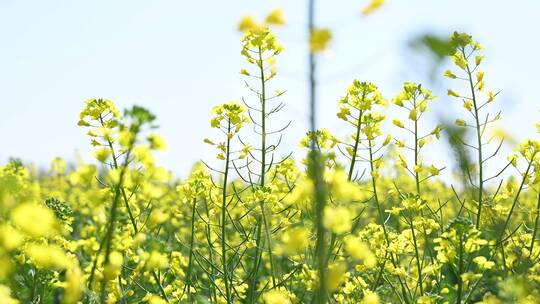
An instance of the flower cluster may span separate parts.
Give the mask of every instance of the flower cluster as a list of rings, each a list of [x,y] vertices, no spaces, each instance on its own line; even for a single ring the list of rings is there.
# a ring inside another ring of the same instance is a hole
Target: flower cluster
[[[497,95],[484,91],[484,73],[478,69],[483,57],[477,54],[482,48],[469,35],[456,33],[451,37],[452,59],[460,72],[446,71],[445,76],[463,81],[468,90],[448,91],[451,97],[459,98],[472,119],[458,119],[459,128],[447,126],[459,163],[455,175],[464,179],[462,185],[437,177],[446,165],[438,158],[434,164],[426,164],[423,151],[427,144],[437,145],[444,126],[424,126],[429,107],[436,107],[433,93],[419,84],[407,82],[391,102],[402,115],[388,120],[385,99],[375,84],[354,80],[338,103],[338,117],[350,129],[344,139],[325,128],[308,132],[299,145],[310,150],[304,159],[305,149],[288,154],[277,150],[287,127],[275,127],[269,117],[283,108],[283,104],[270,102],[284,93],[268,96],[268,81],[276,76],[275,58],[283,49],[266,25],[284,23],[280,10],[269,14],[263,27],[248,19],[243,20],[242,54],[254,71],[241,70],[243,75],[257,80],[247,85],[258,102],[228,103],[213,107],[209,130],[220,134],[204,141],[218,150],[213,164],[202,159],[183,179],[157,164],[154,155],[167,146],[156,132],[156,116],[138,105],[121,111],[108,99],[89,99],[82,110],[78,124],[87,131],[95,156],[94,163],[69,163],[57,157],[47,171],[14,159],[0,167],[0,303],[301,303],[540,303],[540,143],[536,138],[523,141],[492,176],[487,176],[487,160],[498,157],[498,147],[488,153],[490,139],[485,139],[484,128],[498,117],[481,112]],[[313,46],[317,52],[324,49],[329,36],[321,32]],[[366,13],[377,8],[383,1],[373,1]],[[459,132],[464,128],[476,131],[470,136]],[[468,150],[475,151],[476,161],[469,159]],[[315,179],[314,168],[320,169],[320,179]]]

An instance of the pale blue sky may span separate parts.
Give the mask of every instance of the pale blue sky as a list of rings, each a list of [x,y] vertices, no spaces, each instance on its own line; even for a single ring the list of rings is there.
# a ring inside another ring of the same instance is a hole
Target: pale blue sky
[[[276,31],[286,50],[278,58],[279,76],[278,87],[288,91],[282,100],[288,105],[281,114],[284,120],[293,120],[293,125],[285,137],[283,153],[295,147],[305,132],[307,123],[305,76],[305,1],[219,0],[158,0],[58,1],[0,0],[0,103],[2,111],[0,122],[0,162],[14,156],[45,166],[56,155],[73,160],[79,151],[85,160],[91,160],[89,140],[76,124],[85,99],[93,97],[105,97],[113,100],[121,107],[137,104],[145,106],[157,114],[161,132],[170,148],[159,157],[160,162],[181,175],[199,158],[212,158],[215,152],[201,141],[213,133],[209,126],[209,112],[213,105],[243,97],[254,99],[244,88],[239,69],[246,66],[240,55],[240,35],[236,30],[237,21],[246,13],[261,18],[273,8],[282,8],[290,24]],[[321,126],[341,133],[344,126],[335,116],[337,101],[353,78],[377,83],[386,97],[392,97],[398,92],[403,81],[425,82],[440,97],[433,105],[432,121],[441,114],[453,119],[456,113],[464,113],[458,103],[446,97],[446,89],[454,83],[441,77],[437,84],[428,83],[424,61],[408,49],[407,42],[416,34],[427,32],[448,34],[455,30],[468,31],[486,47],[485,71],[487,88],[501,91],[497,106],[504,110],[502,123],[518,140],[534,134],[533,123],[539,121],[538,79],[540,46],[537,30],[540,26],[540,1],[475,0],[389,0],[381,10],[366,18],[359,13],[367,0],[319,0],[317,11],[317,23],[334,31],[334,39],[331,50],[321,57],[320,84]]]

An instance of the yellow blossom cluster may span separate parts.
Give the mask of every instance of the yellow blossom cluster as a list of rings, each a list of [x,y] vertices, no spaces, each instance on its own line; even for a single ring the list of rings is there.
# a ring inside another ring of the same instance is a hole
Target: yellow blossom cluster
[[[217,159],[200,161],[182,179],[158,164],[154,157],[167,146],[156,130],[156,117],[145,108],[134,106],[120,112],[110,99],[87,100],[77,123],[87,131],[95,156],[94,163],[69,163],[56,157],[47,170],[13,159],[0,167],[0,303],[272,303],[540,303],[540,142],[533,138],[523,141],[493,177],[489,175],[487,160],[497,157],[498,147],[488,154],[489,141],[482,131],[499,116],[483,116],[483,106],[492,102],[496,94],[484,91],[484,72],[478,70],[481,46],[466,34],[455,33],[450,40],[453,50],[450,57],[460,72],[446,71],[445,76],[469,84],[469,90],[448,90],[450,97],[460,99],[473,119],[457,119],[458,128],[443,125],[425,126],[422,117],[430,115],[429,108],[439,106],[432,92],[419,84],[407,82],[391,101],[404,117],[388,118],[385,99],[376,84],[354,80],[338,103],[337,117],[349,130],[343,139],[326,128],[309,131],[299,144],[303,149],[289,153],[277,149],[283,137],[287,136],[286,128],[275,127],[269,116],[283,109],[283,103],[271,103],[284,94],[268,95],[269,80],[277,75],[274,58],[282,52],[282,47],[266,25],[285,23],[280,10],[269,13],[263,27],[250,19],[242,20],[242,55],[256,72],[243,70],[241,74],[258,80],[248,88],[257,98],[255,104],[231,102],[213,107],[208,130],[220,134],[204,141],[218,150]],[[448,165],[439,159],[426,166],[422,149],[429,143],[435,145],[447,127],[458,163],[454,168],[458,182],[440,178],[440,171]],[[318,52],[326,48],[330,33],[319,33],[311,48]],[[314,180],[309,159],[320,161],[320,180]],[[366,14],[379,7],[383,1],[373,1]],[[463,128],[474,130],[473,135],[459,137]],[[465,141],[472,137],[477,146]],[[467,151],[475,151],[473,160]]]

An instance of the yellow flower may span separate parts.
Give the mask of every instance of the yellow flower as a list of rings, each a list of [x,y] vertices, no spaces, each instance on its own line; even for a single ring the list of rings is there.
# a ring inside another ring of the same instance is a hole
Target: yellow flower
[[[453,57],[454,61],[454,63],[462,69],[465,70],[467,67],[468,62],[467,61],[461,53],[456,52],[452,57]]]
[[[54,235],[56,232],[56,226],[57,224],[55,216],[51,210],[39,204],[33,203],[25,203],[18,206],[12,211],[11,218],[14,224],[23,232],[32,237],[38,238],[38,237]]]
[[[367,290],[369,291],[366,291],[362,300],[360,303],[363,304],[379,304],[380,302],[379,296],[374,292]]]
[[[123,261],[123,255],[116,251],[114,251],[109,254],[109,260],[103,271],[104,278],[109,281],[115,279],[120,273],[122,269]]]
[[[488,99],[487,101],[488,103],[493,101],[495,97],[494,93],[492,91],[488,91],[487,93]]]
[[[111,152],[109,148],[100,148],[94,152],[94,157],[99,161],[102,163],[105,163],[110,156],[111,154]]]
[[[478,71],[476,75],[477,81],[478,82],[482,82],[482,81],[484,77],[484,71],[480,71],[482,70]]]
[[[31,260],[37,267],[47,269],[62,269],[67,268],[70,264],[70,260],[63,249],[55,245],[46,245],[30,244],[26,250],[26,252]]]
[[[64,289],[64,293],[62,301],[63,304],[73,304],[78,303],[79,300],[83,291],[84,283],[84,278],[82,273],[78,265],[79,264],[75,264],[66,271],[66,279]]]
[[[383,140],[382,146],[387,146],[392,140],[393,139],[391,135],[387,135],[384,141]]]
[[[330,206],[326,206],[324,210],[324,216],[323,223],[326,228],[335,233],[338,234],[349,232],[352,226],[352,217],[350,212],[347,208],[343,207],[337,207],[335,208]]]
[[[486,84],[482,81],[479,81],[477,85],[479,91],[483,91],[484,90],[484,86]]]
[[[220,125],[221,119],[217,117],[211,119],[211,123],[210,123],[212,128],[216,128],[220,127]]]
[[[133,144],[134,139],[134,135],[128,130],[123,130],[119,132],[118,138],[118,142],[124,147],[128,147]]]
[[[257,30],[260,26],[254,19],[253,17],[248,15],[249,16],[244,16],[240,21],[238,25],[238,30],[241,32],[247,32]]]
[[[481,62],[484,57],[483,55],[479,55],[475,56],[475,62],[477,66],[481,64]]]
[[[348,121],[348,117],[346,116],[350,115],[350,110],[349,108],[345,106],[341,106],[340,108],[340,112],[337,113],[337,117],[343,120]]]
[[[471,111],[473,106],[473,105],[472,101],[468,99],[464,99],[463,102],[463,107],[467,109],[469,111]]]
[[[302,210],[306,210],[311,207],[312,201],[314,194],[314,186],[313,182],[310,178],[304,177],[297,182],[295,187],[291,193],[285,197],[285,202],[290,205],[294,205]]]
[[[309,233],[307,229],[303,227],[296,227],[287,230],[281,237],[281,249],[285,254],[290,255],[296,255],[302,253],[307,247],[309,243]]]
[[[465,120],[461,119],[456,119],[455,122],[456,125],[459,126],[466,126],[467,124]]]
[[[418,113],[416,109],[412,109],[411,111],[410,109],[409,115],[409,119],[415,121],[418,119]]]
[[[278,290],[271,290],[269,291],[264,293],[263,295],[263,299],[265,304],[291,304],[291,302],[288,296],[284,295],[283,293]]]
[[[246,145],[240,150],[239,157],[241,159],[242,159],[246,158],[249,154],[249,153],[252,149],[251,145]]]
[[[281,9],[275,9],[268,14],[266,18],[266,23],[274,25],[284,25],[286,22],[285,17],[284,19],[283,13]]]
[[[444,127],[442,124],[438,124],[435,128],[430,134],[433,135],[438,139],[440,139],[441,134],[440,136],[441,131],[445,128]]]
[[[313,29],[310,36],[309,41],[310,49],[312,53],[320,53],[326,50],[331,40],[332,36],[332,34],[330,30],[325,28],[320,28],[322,29]]]
[[[432,295],[431,297],[426,295],[418,298],[417,303],[420,304],[435,304],[436,302]]]
[[[167,146],[163,138],[157,134],[150,134],[147,139],[150,144],[150,149],[155,150],[162,150],[162,151],[167,149]]]
[[[458,77],[454,74],[453,74],[451,70],[446,70],[444,74],[444,76],[449,78],[454,79]]]
[[[159,296],[155,295],[150,295],[147,300],[148,303],[151,304],[167,304],[167,301],[163,299]]]
[[[0,248],[7,251],[10,251],[18,247],[23,241],[23,237],[19,231],[8,225],[4,224],[0,226]]]
[[[448,89],[447,94],[448,96],[459,97],[459,94],[454,91],[450,89]]]
[[[362,10],[362,14],[365,16],[366,16],[372,13],[377,10],[384,4],[385,0],[371,0],[371,1],[368,6],[367,6]]]
[[[492,261],[488,261],[486,257],[482,256],[478,256],[473,259],[474,262],[478,265],[480,269],[485,270],[493,268],[495,265],[496,264]]]
[[[393,118],[392,123],[395,125],[400,128],[404,128],[404,124],[398,119],[394,119]]]
[[[162,269],[168,267],[168,260],[167,256],[161,253],[156,251],[153,251],[149,254],[145,254],[146,258],[145,269],[149,270],[158,269]]]
[[[7,304],[18,304],[19,302],[19,301],[11,297],[11,292],[9,288],[7,286],[0,284],[0,303]]]
[[[407,168],[408,166],[406,161],[403,155],[399,154],[398,155],[398,164],[404,168]]]
[[[79,126],[90,126],[89,120],[91,120],[103,122],[104,128],[111,128],[117,125],[115,118],[122,118],[118,109],[111,100],[105,99],[99,99],[93,98],[85,101],[86,107],[81,111],[80,115],[80,119],[78,123]],[[101,119],[108,116],[113,116],[105,120]]]
[[[439,175],[440,171],[441,170],[436,167],[432,165],[429,169],[430,173],[432,176],[436,176]]]
[[[169,217],[169,216],[165,210],[161,209],[156,209],[158,210],[154,210],[149,217],[148,222],[148,226],[151,227],[155,227],[155,226],[165,222]]]
[[[340,169],[335,170],[330,170],[326,171],[324,176],[325,180],[328,184],[329,189],[332,195],[332,199],[336,201],[345,202],[355,201],[356,200],[361,199],[362,195],[361,191],[357,184],[349,181],[346,173]]]
[[[345,264],[337,262],[332,264],[328,266],[326,282],[327,289],[330,291],[334,291],[335,290],[340,286],[343,281],[347,269]]]
[[[368,245],[357,237],[350,236],[345,238],[345,248],[348,254],[353,258],[357,260],[361,260],[368,267],[374,267],[376,264],[376,257],[371,251]]]

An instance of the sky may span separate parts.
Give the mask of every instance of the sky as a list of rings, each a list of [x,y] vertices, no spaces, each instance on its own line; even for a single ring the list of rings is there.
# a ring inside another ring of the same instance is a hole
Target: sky
[[[236,29],[241,17],[249,14],[260,20],[272,9],[282,8],[289,24],[274,31],[286,49],[278,58],[278,76],[272,88],[286,90],[282,100],[287,105],[278,119],[293,122],[283,139],[282,154],[296,148],[307,129],[306,1],[294,0],[196,0],[114,0],[77,1],[71,0],[0,0],[0,163],[13,156],[45,167],[57,156],[70,160],[92,161],[90,141],[83,128],[77,126],[78,117],[86,99],[96,97],[110,98],[121,108],[137,104],[148,108],[158,116],[159,131],[170,147],[158,157],[159,163],[171,169],[179,176],[184,176],[195,161],[215,158],[215,151],[202,140],[215,134],[209,123],[211,107],[232,100],[255,100],[246,88],[239,70],[248,66],[240,54],[242,36]],[[429,77],[429,61],[408,46],[410,40],[424,32],[447,36],[455,30],[468,32],[485,46],[484,68],[487,89],[501,92],[492,111],[504,110],[500,124],[518,141],[535,135],[534,123],[540,121],[538,87],[540,43],[534,29],[540,28],[540,2],[533,0],[512,1],[492,0],[387,0],[383,8],[366,18],[360,14],[367,0],[318,0],[316,10],[317,26],[330,28],[334,34],[331,48],[319,58],[319,125],[339,134],[345,132],[346,125],[336,118],[337,102],[353,79],[377,83],[385,97],[390,98],[398,93],[404,81],[422,82],[438,96],[426,123],[433,125],[441,118],[452,120],[465,114],[459,103],[445,95],[456,83],[439,75],[435,81]],[[430,149],[431,158],[438,159],[443,148],[442,144]]]

